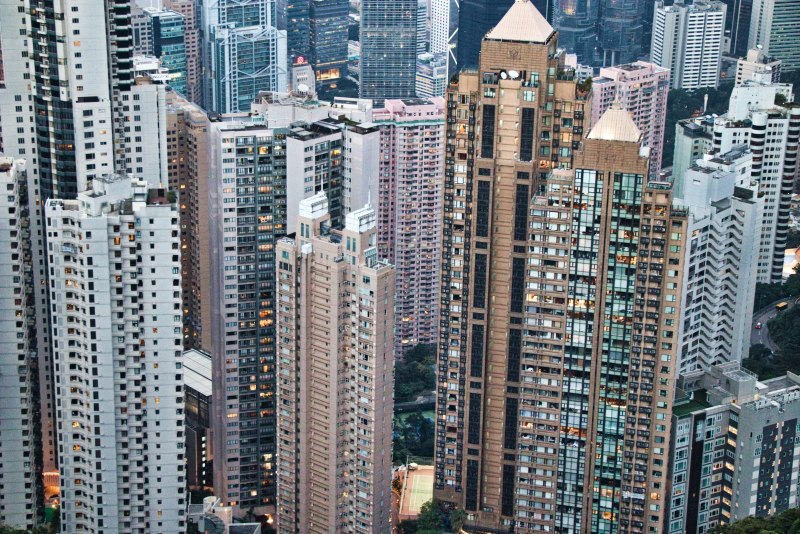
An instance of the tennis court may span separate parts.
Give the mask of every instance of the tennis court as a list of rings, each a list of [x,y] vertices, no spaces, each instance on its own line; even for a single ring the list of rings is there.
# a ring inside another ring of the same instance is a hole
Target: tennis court
[[[419,513],[423,504],[432,499],[433,494],[434,474],[434,470],[433,466],[420,466],[418,469],[408,472],[408,477],[406,481],[400,511],[401,518],[415,518]]]

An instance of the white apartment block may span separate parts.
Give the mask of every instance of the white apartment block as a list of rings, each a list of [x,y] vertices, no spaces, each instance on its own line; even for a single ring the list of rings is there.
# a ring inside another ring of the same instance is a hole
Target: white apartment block
[[[321,193],[300,202],[297,233],[278,241],[278,385],[278,451],[277,482],[278,530],[281,534],[384,533],[390,532],[393,384],[394,267],[378,259],[376,244],[376,212],[369,206],[347,214],[343,229],[332,228],[326,194]]]
[[[66,532],[144,533],[178,533],[186,530],[184,395],[183,389],[179,226],[177,206],[168,200],[166,191],[122,175],[109,175],[93,179],[93,188],[79,194],[76,200],[50,199],[46,205],[46,217],[59,464],[61,488],[61,525]]]
[[[762,79],[755,79],[733,89],[727,114],[717,117],[707,117],[679,123],[676,127],[675,156],[672,167],[681,172],[672,174],[676,178],[679,192],[684,183],[679,177],[705,153],[725,154],[738,145],[747,144],[752,152],[751,180],[757,183],[759,192],[764,202],[761,218],[761,230],[759,236],[758,283],[780,282],[781,278],[784,251],[788,229],[789,204],[797,170],[798,137],[800,137],[800,109],[790,104],[785,105],[775,104],[777,95],[789,102],[793,100],[791,85],[770,83],[768,74],[764,74]]]
[[[765,56],[762,48],[755,48],[748,50],[746,57],[737,59],[737,66],[735,82],[735,86],[740,86],[746,81],[753,80],[755,75],[759,75],[760,79],[764,75],[774,83],[779,83],[781,75],[781,60]]]
[[[38,392],[36,371],[36,336],[34,311],[30,301],[35,297],[31,269],[29,222],[27,200],[26,160],[0,156],[0,240],[3,244],[0,254],[0,429],[0,523],[23,530],[33,529],[36,524],[39,495],[36,468],[36,455],[41,454],[36,418],[38,398],[33,395]]]
[[[681,373],[709,369],[712,365],[748,358],[757,271],[760,218],[763,200],[758,194],[758,185],[751,180],[752,155],[746,145],[740,145],[725,154],[707,155],[685,172],[681,198],[676,198],[675,203],[689,209],[681,312],[681,350],[678,368]]]
[[[665,5],[664,0],[659,0],[656,5],[651,46],[651,61],[655,64],[669,69],[671,73],[671,87],[688,90],[718,86],[721,56],[723,51],[726,13],[726,5],[718,0],[696,0],[692,3],[685,4],[677,2],[673,5]]]

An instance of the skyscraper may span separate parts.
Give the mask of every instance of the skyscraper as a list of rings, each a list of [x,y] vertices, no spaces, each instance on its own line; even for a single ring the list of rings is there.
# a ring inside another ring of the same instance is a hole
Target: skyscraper
[[[325,85],[334,85],[345,75],[347,67],[348,47],[349,0],[312,0],[309,19],[310,31],[311,63],[314,69],[318,83]]]
[[[308,61],[311,55],[310,30],[310,11],[311,0],[285,0],[278,3],[285,11],[287,39],[287,47],[288,65],[289,67],[293,64],[301,57]]]
[[[598,47],[602,55],[601,66],[611,66],[633,62],[639,60],[651,42],[643,43],[645,20],[645,3],[653,3],[652,0],[603,0],[597,25],[598,31]]]
[[[643,143],[650,148],[650,173],[654,176],[660,171],[662,158],[664,131],[666,121],[667,99],[669,88],[669,70],[649,62],[638,61],[631,64],[600,68],[599,77],[594,78],[592,84],[592,100],[590,125],[594,125],[616,100],[625,109],[630,111],[637,126],[643,134]]]
[[[150,7],[134,10],[134,49],[137,54],[157,57],[161,60],[161,64],[169,73],[169,82],[173,89],[185,96],[187,89],[187,67],[186,48],[184,38],[186,31],[186,23],[183,15],[174,11]]]
[[[203,21],[204,27],[203,31],[205,60],[204,97],[204,109],[220,113],[248,111],[251,103],[261,91],[285,91],[287,81],[287,66],[286,31],[277,29],[275,0],[248,0],[241,2],[234,0],[222,0],[204,6]]]
[[[730,55],[742,57],[746,55],[748,51],[748,44],[753,4],[753,0],[721,0],[727,5],[726,14],[726,33],[730,39]]]
[[[485,34],[497,24],[506,13],[515,0],[462,0],[457,11],[458,19],[457,31],[458,33],[456,50],[456,69],[450,69],[451,74],[466,68],[474,68],[478,66],[479,54],[481,50],[480,44]],[[441,22],[437,22],[432,31],[442,33],[444,29],[444,16]],[[450,8],[452,13],[453,8],[451,3]],[[434,51],[440,51],[438,47]],[[450,30],[452,36],[452,25]],[[434,40],[432,36],[432,45]]]
[[[763,47],[764,53],[781,60],[783,71],[792,71],[800,69],[800,35],[797,30],[800,25],[800,3],[793,0],[752,0],[752,14],[748,44],[748,48],[755,48],[759,45]]]
[[[416,65],[417,0],[397,0],[388,3],[384,0],[362,0],[361,5],[360,40],[361,49],[359,83],[359,97],[380,100],[391,98],[411,98],[415,96]]]
[[[395,313],[396,317],[395,344],[397,356],[421,343],[431,344],[436,342],[439,308],[438,284],[441,256],[440,251],[445,134],[445,103],[442,97],[430,100],[386,100],[384,108],[374,110],[373,119],[380,129],[381,147],[378,206],[378,234],[377,245],[380,257],[388,259],[396,268]]]
[[[343,230],[331,226],[324,192],[299,202],[298,233],[277,242],[280,309],[277,314],[279,357],[277,362],[278,431],[278,532],[283,534],[310,533],[381,533],[390,531],[391,508],[393,383],[394,267],[377,259],[375,210],[368,206],[347,214]]]
[[[198,105],[202,103],[202,94],[201,79],[202,61],[198,6],[193,0],[164,0],[164,7],[184,15],[184,40],[186,63],[186,91],[184,95],[187,100]]]
[[[455,73],[458,69],[457,60],[457,44],[459,29],[459,0],[430,0],[429,13],[429,44],[428,51],[433,54],[446,54],[445,61],[448,68],[448,76]]]
[[[738,362],[748,357],[757,277],[758,252],[761,228],[759,223],[764,199],[757,184],[751,181],[752,155],[747,145],[739,145],[727,153],[706,154],[684,173],[681,197],[675,202],[688,208],[687,243],[685,249],[684,291],[681,297],[682,323],[678,369],[681,373],[710,369],[713,365],[730,361]]]
[[[650,511],[663,509],[667,489],[665,471],[669,429],[661,421],[668,420],[677,347],[685,213],[673,208],[669,184],[647,182],[649,149],[642,147],[642,135],[626,110],[610,108],[584,139],[585,88],[570,79],[557,51],[557,34],[529,2],[516,2],[502,21],[484,38],[479,73],[462,73],[448,90],[448,135],[454,138],[446,154],[437,398],[435,497],[466,510],[475,526],[486,529],[506,529],[513,525],[515,531],[603,532],[618,528],[637,533],[663,528],[664,516]],[[474,126],[476,110],[482,117],[479,129]]]
[[[0,420],[3,429],[0,435],[0,447],[3,452],[0,468],[2,487],[0,494],[0,522],[11,527],[28,530],[37,525],[42,510],[41,463],[42,450],[39,415],[38,362],[36,356],[36,333],[33,301],[35,297],[31,261],[27,190],[28,186],[25,161],[0,155],[0,183],[3,193],[0,203],[0,234],[3,244],[0,254],[0,368]]]
[[[553,15],[552,20],[559,33],[561,45],[571,52],[576,54],[580,63],[593,65],[597,63],[597,40],[598,36],[597,23],[600,12],[600,2],[589,0],[554,0]]]
[[[656,6],[651,47],[651,62],[670,70],[672,88],[691,90],[707,87],[717,88],[719,82],[719,74],[725,28],[726,5],[717,0],[696,0],[691,4],[665,5],[664,1],[660,0]]]
[[[180,248],[177,206],[169,200],[166,190],[119,174],[94,178],[91,189],[78,195],[78,200],[48,200],[46,207],[50,301],[52,310],[53,353],[58,439],[58,456],[61,479],[61,527],[70,533],[107,530],[137,533],[154,531],[181,532],[186,528],[185,450],[180,298]]]

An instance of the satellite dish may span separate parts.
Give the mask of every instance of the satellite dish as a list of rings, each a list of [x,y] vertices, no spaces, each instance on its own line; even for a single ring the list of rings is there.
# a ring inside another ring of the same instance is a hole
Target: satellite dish
[[[310,89],[308,85],[303,83],[299,83],[297,88],[299,92],[307,93],[309,90]]]
[[[508,73],[507,75],[506,71],[501,71],[500,74],[501,79],[505,80],[506,79],[508,78]]]
[[[509,72],[508,70],[508,75],[510,78],[511,79],[517,79],[519,76],[519,72],[514,70],[510,70]]]

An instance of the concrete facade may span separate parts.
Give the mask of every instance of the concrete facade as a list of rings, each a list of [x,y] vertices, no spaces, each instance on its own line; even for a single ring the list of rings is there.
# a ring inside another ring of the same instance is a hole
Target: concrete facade
[[[297,233],[277,242],[280,305],[277,316],[279,335],[278,396],[278,532],[286,534],[307,533],[384,533],[390,531],[391,502],[394,339],[393,334],[394,268],[377,258],[376,213],[368,206],[347,215],[343,230],[332,229],[326,194],[321,193],[300,202]]]

